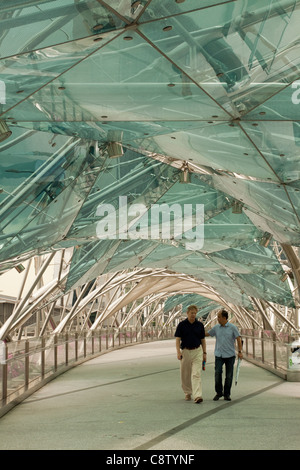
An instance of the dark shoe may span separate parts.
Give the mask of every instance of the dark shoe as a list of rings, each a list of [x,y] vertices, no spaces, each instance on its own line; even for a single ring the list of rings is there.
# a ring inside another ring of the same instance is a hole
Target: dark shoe
[[[224,396],[224,400],[228,401],[232,401],[231,400],[230,396]]]
[[[218,401],[222,396],[223,395],[219,395],[217,393],[213,399],[214,401]]]
[[[195,398],[194,402],[197,403],[202,403],[203,401],[203,399],[199,397],[197,398]]]

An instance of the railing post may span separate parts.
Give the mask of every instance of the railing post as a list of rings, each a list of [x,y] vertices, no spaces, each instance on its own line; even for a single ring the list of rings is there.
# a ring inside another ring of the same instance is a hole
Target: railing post
[[[1,365],[2,371],[2,405],[5,405],[7,402],[7,390],[8,370],[8,366],[7,362],[8,356],[8,348],[6,344],[4,342],[3,349],[4,349],[3,354],[4,357],[2,359],[3,361]]]
[[[45,339],[43,336],[41,339],[41,378],[43,381],[45,374]]]
[[[25,342],[25,378],[25,390],[28,390],[29,380],[29,342],[27,339]]]
[[[84,358],[86,358],[87,347],[86,336],[86,332],[84,332]]]
[[[57,345],[58,339],[56,334],[55,333],[54,340],[54,371],[57,371]]]
[[[273,351],[274,365],[275,370],[277,367],[277,357],[276,340],[276,333],[274,332],[272,333],[273,339]]]
[[[75,332],[75,361],[79,360],[78,359],[78,334],[79,333]]]
[[[67,366],[69,361],[68,360],[69,356],[68,352],[69,354],[69,337],[67,332],[65,335],[65,365]]]

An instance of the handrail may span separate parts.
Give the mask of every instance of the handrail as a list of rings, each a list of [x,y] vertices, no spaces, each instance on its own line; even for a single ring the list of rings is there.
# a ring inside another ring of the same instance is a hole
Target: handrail
[[[151,326],[146,328],[124,328],[120,329],[104,328],[81,334],[77,333],[63,333],[42,337],[33,337],[29,339],[3,344],[0,368],[0,397],[1,401],[0,416],[4,415],[13,407],[22,401],[28,396],[65,371],[86,361],[113,350],[136,344],[174,338],[175,328],[171,327],[156,328]]]
[[[258,330],[242,329],[241,334],[243,342],[243,353],[244,359],[268,370],[288,381],[300,381],[300,342],[298,336],[292,336],[283,333],[279,333],[269,330]],[[296,347],[299,343],[299,349]]]

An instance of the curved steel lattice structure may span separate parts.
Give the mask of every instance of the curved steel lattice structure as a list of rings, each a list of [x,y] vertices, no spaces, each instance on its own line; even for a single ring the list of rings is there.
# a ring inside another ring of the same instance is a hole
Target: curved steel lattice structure
[[[300,65],[299,40],[300,0],[140,0],[2,0],[0,7],[1,30],[0,35],[0,204],[1,340],[13,340],[29,334],[39,336],[73,330],[92,330],[105,325],[120,327],[132,324],[172,324],[189,303],[198,303],[201,316],[209,322],[220,305],[226,306],[242,328],[266,329],[295,335],[299,334],[300,158]]]

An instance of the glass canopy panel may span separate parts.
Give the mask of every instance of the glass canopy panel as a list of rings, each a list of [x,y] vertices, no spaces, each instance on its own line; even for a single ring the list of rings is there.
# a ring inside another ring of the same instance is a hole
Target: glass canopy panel
[[[110,9],[105,8],[96,0],[81,0],[74,2],[74,0],[13,0],[2,0],[0,6],[0,11],[1,33],[0,38],[1,56],[6,57],[52,46],[76,40],[90,36],[102,34],[102,33],[124,27],[126,23]]]
[[[168,312],[181,304],[182,306],[182,312],[184,315],[189,305],[196,305],[199,310],[197,316],[203,318],[206,314],[215,309],[220,305],[215,302],[211,301],[211,300],[197,294],[180,294],[172,296],[167,298],[164,304],[164,311]]]
[[[121,242],[120,240],[102,240],[97,242],[87,243],[80,247],[76,247],[73,254],[70,268],[66,284],[65,291],[66,292],[79,286],[81,286],[88,282],[93,280],[102,274],[110,260],[114,255],[114,254]]]
[[[61,138],[57,139],[58,147],[56,151],[52,148],[49,152],[49,143],[55,146],[56,143],[53,135],[45,134],[39,135],[35,133],[23,142],[23,149],[21,150],[18,144],[17,138],[12,141],[17,145],[10,148],[9,143],[3,146],[4,148],[1,154],[1,161],[6,162],[6,155],[11,164],[9,168],[17,177],[21,168],[26,168],[28,172],[23,177],[21,181],[18,181],[12,192],[5,193],[5,197],[1,204],[0,211],[0,221],[3,238],[13,236],[27,223],[29,218],[43,210],[71,181],[73,168],[72,163],[78,142],[78,139],[70,138]],[[5,183],[7,166],[3,164],[3,170],[2,178]],[[36,168],[31,164],[33,155],[36,157]],[[44,145],[44,151],[39,150],[42,142]],[[26,158],[26,155],[31,153],[31,157]]]
[[[115,32],[103,34],[102,42],[94,42],[93,38],[86,39],[39,50],[0,60],[0,87],[1,95],[0,114],[4,114],[5,119],[16,121],[31,121],[64,120],[64,114],[60,116],[61,108],[67,107],[68,95],[65,91],[63,75],[67,70],[71,69],[85,58],[93,53],[114,37]],[[48,103],[48,107],[44,109],[43,104],[44,100]],[[76,120],[76,115],[73,115],[73,120]],[[59,77],[58,81],[54,80]]]
[[[176,272],[180,273],[182,272],[193,276],[197,279],[202,280],[202,274],[208,272],[216,272],[219,268],[212,260],[206,259],[204,255],[198,253],[184,259],[177,259],[177,256],[174,256],[174,259],[167,263],[167,267],[171,269]]]
[[[222,193],[217,191],[208,185],[195,174],[191,174],[191,180],[187,185],[176,181],[173,186],[168,189],[158,202],[161,204],[166,204],[171,207],[175,204],[180,204],[183,208],[185,204],[191,204],[195,210],[195,208],[198,203],[204,206],[204,217],[205,221],[225,211],[232,206],[233,202],[232,198],[226,196]]]
[[[158,135],[169,135],[171,139],[176,132],[194,128],[198,128],[199,124],[196,122],[190,121],[161,122],[157,121],[153,122],[113,122],[103,119],[102,121],[84,122],[80,121],[72,122],[35,122],[21,122],[20,127],[28,129],[33,129],[45,132],[52,132],[55,134],[59,134],[73,136],[77,136],[83,139],[92,140],[97,140],[103,143],[107,143],[109,135],[113,132],[118,132],[122,137],[122,141],[123,145],[127,145],[141,152],[142,148],[139,143],[139,139],[144,139]],[[18,126],[9,120],[9,126],[12,131]]]
[[[292,296],[291,291],[287,283],[281,281],[278,277],[271,273],[264,272],[262,275],[252,274],[245,275],[241,274],[236,276],[236,281],[239,286],[246,291],[248,295],[264,300],[268,300],[272,302],[291,307],[295,308],[295,304]]]
[[[191,161],[196,165],[204,166],[210,168],[221,171],[228,171],[261,179],[271,179],[279,182],[274,171],[258,150],[253,144],[251,140],[239,125],[231,125],[220,123],[215,124],[211,122],[210,126],[206,124],[197,128],[187,129],[182,132],[177,132],[176,135],[160,135],[137,142],[136,144],[141,146],[150,152],[171,156],[178,159]]]
[[[244,207],[245,212],[254,225],[258,227],[263,231],[272,234],[274,239],[281,243],[285,243],[289,245],[296,246],[300,246],[300,235],[299,230],[290,229],[282,225],[280,221],[268,220],[265,218],[264,214],[260,215]]]
[[[1,270],[5,269],[17,259],[66,246],[76,246],[68,281],[68,288],[87,282],[101,273],[137,267],[165,267],[200,278],[216,288],[227,301],[251,307],[246,294],[290,305],[291,298],[286,285],[279,280],[280,272],[272,256],[258,244],[264,231],[296,245],[300,245],[299,216],[299,160],[297,150],[300,140],[299,121],[300,84],[291,82],[300,76],[298,43],[299,3],[291,0],[264,3],[260,1],[236,2],[210,2],[206,0],[133,2],[126,0],[98,1],[16,0],[12,2],[4,0],[0,6],[2,56],[0,82],[0,109],[14,134],[0,146],[0,247]],[[143,239],[129,240],[107,239],[99,241],[96,235],[98,205],[105,203],[119,205],[119,196],[127,196],[130,204],[140,203],[147,208],[156,203],[205,204],[204,246],[200,253],[188,252],[181,243]],[[106,156],[108,142],[117,140],[131,148],[136,147],[137,153],[127,150],[121,159],[103,161],[95,168],[89,162],[89,143],[74,139],[74,135],[80,138],[99,141]],[[192,175],[192,185],[177,184],[180,173],[177,169],[144,156],[154,152],[179,160],[191,160],[193,164],[212,171],[212,176]],[[244,203],[243,214],[232,213],[233,197]],[[118,31],[139,15],[146,8],[136,28]],[[232,116],[244,115],[239,125],[225,122]],[[265,275],[263,263],[272,273]]]
[[[92,54],[84,60],[80,61],[56,80],[33,95],[28,97],[26,103],[20,103],[18,107],[10,112],[10,116],[23,120],[57,121],[98,121],[104,119],[118,121],[169,120],[178,120],[185,121],[204,119],[216,114],[225,118],[225,113],[197,86],[191,82],[187,83],[192,91],[192,96],[184,94],[186,84],[183,84],[176,68],[137,34],[133,32],[126,32],[105,45],[100,51]],[[50,80],[48,77],[42,81],[39,77],[39,86]],[[46,62],[47,67],[51,67],[51,60]]]
[[[251,140],[259,150],[276,174],[281,182],[288,183],[300,179],[300,149],[299,145],[300,141],[295,140],[295,125],[299,123],[287,122],[278,122],[258,122],[254,127],[252,123],[243,122],[240,124]]]
[[[201,181],[197,177],[193,177],[192,182],[188,184],[181,184],[173,180],[173,185],[171,185],[156,199],[152,199],[152,204],[149,198],[145,199],[144,202],[147,209],[146,220],[146,232],[147,238],[156,239],[165,239],[169,240],[174,239],[174,244],[182,243],[184,247],[187,241],[191,240],[188,249],[201,249],[194,247],[196,240],[203,244],[203,222],[228,209],[232,204],[231,199],[226,197]],[[136,224],[135,233],[129,232],[129,237],[145,238],[144,233],[138,232],[137,227],[144,227],[144,215],[140,214],[143,217],[137,218]],[[117,186],[113,186],[113,191],[117,190]]]
[[[270,97],[264,102],[248,113],[245,119],[250,120],[254,120],[255,122],[264,121],[285,121],[285,125],[289,123],[286,121],[294,121],[293,125],[294,129],[294,136],[295,142],[299,145],[300,136],[299,129],[300,92],[300,80],[292,81],[293,83],[286,85],[281,89],[277,89],[273,96]],[[300,76],[300,72],[298,72],[298,77]],[[297,48],[298,55],[299,57],[299,51]]]
[[[262,233],[243,212],[241,214],[232,212],[232,208],[218,215],[207,221],[204,226],[204,244],[201,251],[207,253],[207,254],[224,250],[228,248],[241,247],[253,242],[253,240],[262,237]]]
[[[217,268],[213,262],[212,262],[200,253],[193,253],[191,256],[191,252],[180,246],[173,245],[167,242],[158,246],[145,258],[141,262],[141,266],[147,267],[164,268],[169,268],[178,273],[183,272],[189,275],[189,269],[195,268],[198,273],[202,271],[213,270]]]
[[[201,272],[201,275],[199,275],[199,279],[215,289],[221,297],[227,301],[227,302],[253,309],[252,305],[245,291],[239,288],[234,280],[229,277],[225,270],[219,270],[215,272]]]
[[[292,205],[294,206],[295,210],[297,213],[299,221],[299,227],[300,225],[300,188],[296,186],[295,187],[291,186],[292,187],[286,186],[287,193]],[[298,234],[300,235],[299,232],[299,228],[298,230]],[[298,180],[298,184],[299,186],[299,182]]]
[[[128,232],[138,218],[146,214],[149,207],[157,202],[161,197],[179,178],[179,170],[163,163],[154,160],[126,149],[124,155],[119,158],[107,159],[105,166],[96,181],[87,199],[77,217],[68,235],[71,239],[82,240],[92,236],[96,237],[128,239],[136,237],[149,239],[148,227],[148,217],[143,235],[134,230]]]
[[[136,267],[140,266],[142,262],[151,252],[155,250],[160,242],[156,241],[149,240],[122,240],[114,256],[110,261],[105,270],[105,272],[115,272],[124,269],[133,269]]]
[[[257,274],[266,273],[272,273],[281,276],[284,272],[280,264],[273,251],[269,248],[261,246],[257,243],[251,243],[251,244],[236,248],[233,248],[210,254],[210,259],[217,263],[223,268],[225,268],[228,272],[240,274],[249,274],[253,273]]]
[[[12,135],[4,142],[0,143],[0,188],[3,190],[0,193],[0,204],[15,191],[17,187],[23,184],[25,180],[36,172],[54,153],[65,146],[69,138],[64,136],[55,136],[51,134],[36,132],[32,130],[26,130],[19,128],[14,128]],[[48,174],[47,179],[49,185],[51,177]],[[54,180],[55,176],[53,173],[52,177]]]
[[[179,13],[193,12],[197,10],[202,10],[203,8],[210,7],[212,8],[219,4],[228,3],[228,0],[191,0],[187,1],[183,0],[164,0],[163,2],[160,0],[152,0],[149,6],[141,16],[140,23],[147,20],[153,20],[153,18],[157,18],[157,19],[171,16],[181,14]]]
[[[107,1],[100,2],[107,5],[111,11],[115,11],[117,15],[123,17],[130,23],[136,20],[141,15],[144,10],[144,8],[148,2],[148,0],[111,0]]]
[[[0,260],[10,259],[26,252],[32,255],[51,248],[52,245],[66,236],[75,218],[90,190],[101,168],[97,163],[95,155],[91,153],[91,147],[89,143],[78,145],[71,145],[68,150],[60,154],[57,159],[53,159],[51,163],[46,162],[44,170],[25,181],[23,191],[18,188],[14,196],[3,202],[2,215],[15,207],[19,217],[12,217],[14,212],[10,215],[11,223],[4,219],[3,226],[3,231],[6,236],[7,241],[2,240],[0,255]],[[49,169],[53,167],[53,162],[57,163],[58,173],[57,179],[46,185],[44,179]],[[35,178],[39,183],[37,187],[42,194],[34,208],[28,202],[32,196],[32,188],[36,189],[34,182]]]
[[[155,28],[151,22],[140,26],[142,33],[192,80],[200,86],[233,116],[245,113],[278,91],[278,83],[283,88],[298,77],[300,69],[300,60],[295,47],[298,39],[295,34],[300,17],[300,7],[295,0],[283,0],[279,2],[265,3],[258,0],[251,0],[247,2],[230,2],[209,8],[178,15],[155,22]]]
[[[299,217],[298,208],[294,208],[288,196],[284,186],[272,183],[246,180],[242,179],[226,178],[217,176],[213,176],[211,181],[215,188],[230,194],[238,200],[242,201],[245,206],[250,210],[264,217],[268,221],[273,221],[287,230],[295,231],[299,234]]]

